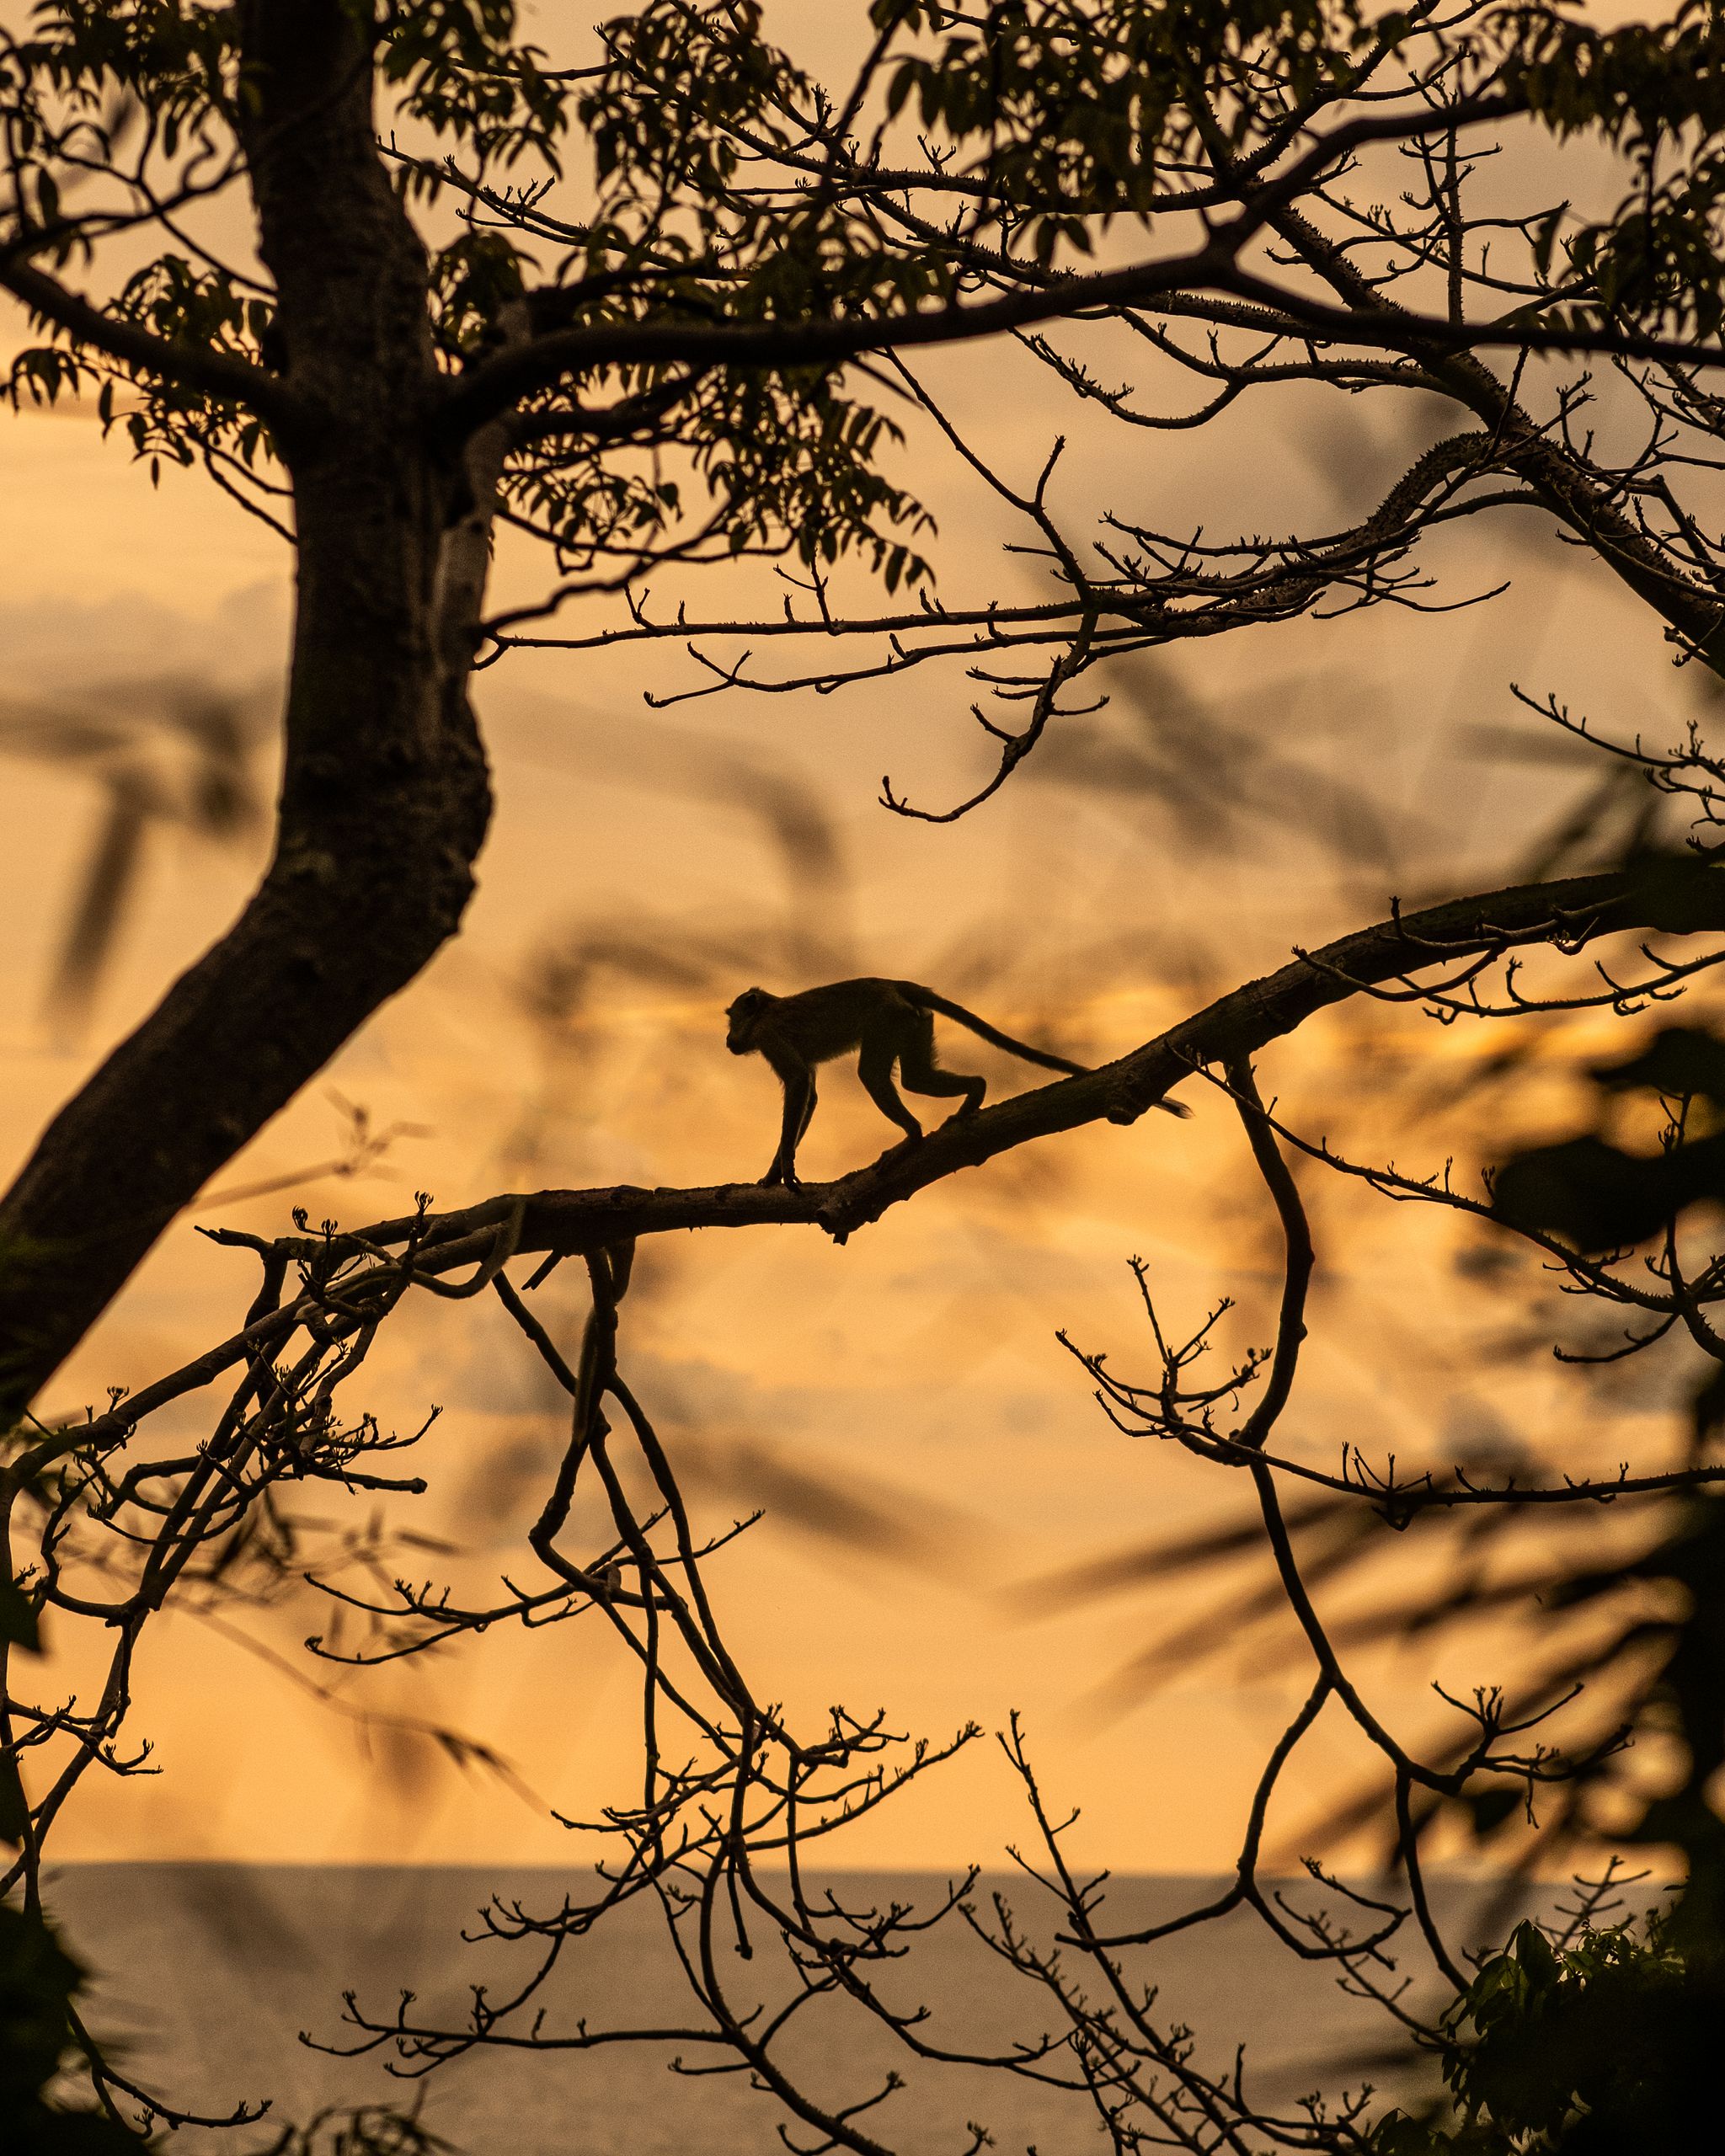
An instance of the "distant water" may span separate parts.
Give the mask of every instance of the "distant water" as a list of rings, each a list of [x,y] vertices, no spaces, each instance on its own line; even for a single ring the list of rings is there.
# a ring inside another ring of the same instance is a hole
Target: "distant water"
[[[387,2075],[382,2057],[334,2060],[299,2045],[296,2031],[341,2040],[341,1992],[352,1988],[372,2015],[387,2017],[403,1987],[419,1993],[416,2014],[460,2020],[469,1985],[483,1982],[499,1995],[528,1968],[524,1949],[462,1943],[459,1935],[493,1892],[549,1913],[573,1881],[551,1870],[184,1865],[78,1865],[54,1874],[50,1903],[75,1951],[96,1972],[91,2015],[133,2078],[200,2111],[228,2110],[238,2098],[273,2098],[270,2121],[302,2121],[323,2105],[400,2100],[410,2087]],[[672,2047],[628,2044],[584,2053],[473,2053],[432,2075],[422,2116],[426,2125],[475,2156],[782,2156],[776,2126],[788,2115],[739,2075],[690,2079],[665,2070]],[[1382,2014],[1341,1993],[1330,1971],[1295,1959],[1247,1912],[1129,1957],[1158,1988],[1160,2015],[1194,2031],[1199,2064],[1226,2071],[1242,2042],[1259,2100],[1286,2104],[1307,2089],[1395,2080],[1380,2058],[1390,2026]],[[1011,2077],[922,2064],[848,2004],[809,2023],[790,2057],[817,2094],[846,2103],[871,2094],[893,2067],[908,2085],[868,2117],[870,2130],[902,2156],[952,2156],[968,2146],[967,2120],[985,2122],[1004,2156],[1093,2156],[1102,2143],[1085,2103]],[[695,2020],[654,1912],[637,1904],[569,1953],[545,2001],[547,2036],[569,2031],[584,2014],[592,2027]],[[1004,1969],[954,1918],[921,1940],[884,1987],[895,2006],[927,2005],[936,2040],[996,2050],[1047,2025],[1031,1987]],[[1220,1881],[1146,1877],[1110,1886],[1110,1926],[1135,1929],[1193,1906],[1220,1891]],[[1496,1942],[1519,1913],[1461,1881],[1445,1881],[1435,1896],[1459,1947]],[[847,1875],[833,1879],[851,1907],[893,1898],[933,1905],[944,1881],[932,1876]],[[754,1963],[730,1965],[734,1997],[746,1998],[780,1950],[762,1937]],[[1039,1892],[1020,1879],[995,1881],[1026,1921],[1037,1916]],[[1304,1879],[1287,1889],[1298,1906],[1311,1906],[1316,1890]],[[211,2137],[179,2135],[174,2151],[205,2151]],[[258,2144],[256,2131],[220,2143],[229,2150]],[[1403,1967],[1416,1973],[1424,1963],[1411,1945]]]

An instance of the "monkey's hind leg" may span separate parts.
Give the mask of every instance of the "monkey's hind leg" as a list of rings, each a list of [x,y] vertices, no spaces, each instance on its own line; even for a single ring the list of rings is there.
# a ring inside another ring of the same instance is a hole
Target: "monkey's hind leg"
[[[900,1080],[907,1089],[929,1097],[964,1096],[956,1117],[968,1117],[977,1113],[986,1093],[986,1081],[983,1077],[948,1072],[939,1067],[936,1054],[932,1015],[918,1012],[914,1028],[907,1028],[899,1054]]]
[[[905,1133],[906,1142],[915,1143],[923,1137],[922,1127],[901,1099],[892,1080],[893,1064],[899,1056],[899,1042],[890,1038],[865,1043],[859,1059],[858,1074],[862,1084],[883,1113]]]

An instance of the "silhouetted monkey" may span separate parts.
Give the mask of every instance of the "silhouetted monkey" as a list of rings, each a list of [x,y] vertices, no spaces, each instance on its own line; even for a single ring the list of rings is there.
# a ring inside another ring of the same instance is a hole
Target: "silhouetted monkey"
[[[762,1182],[796,1184],[795,1155],[816,1107],[815,1065],[857,1049],[859,1077],[878,1107],[915,1142],[924,1134],[893,1083],[894,1065],[907,1089],[931,1097],[964,1096],[956,1117],[976,1113],[986,1092],[985,1079],[942,1070],[936,1059],[932,1013],[950,1017],[1001,1049],[1042,1067],[1071,1075],[1087,1075],[1087,1067],[1028,1046],[1000,1032],[962,1006],[916,983],[866,977],[818,987],[784,998],[751,986],[729,1006],[727,1045],[734,1054],[760,1052],[779,1078],[785,1097],[779,1147]],[[1190,1113],[1184,1105],[1163,1099],[1154,1104],[1177,1117]]]

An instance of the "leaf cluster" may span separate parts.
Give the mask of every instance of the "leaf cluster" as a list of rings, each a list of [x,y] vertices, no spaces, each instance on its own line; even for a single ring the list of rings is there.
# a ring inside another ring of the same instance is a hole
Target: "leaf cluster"
[[[243,99],[244,9],[199,0],[37,0],[29,35],[10,48],[19,81],[49,90],[88,111],[102,110],[117,95],[142,109],[171,156],[187,130],[215,115],[233,121]],[[398,92],[402,115],[505,163],[529,147],[547,154],[563,125],[564,100],[558,80],[543,69],[539,51],[519,41],[516,0],[339,0],[371,51],[382,79]]]
[[[761,149],[786,151],[806,135],[795,115],[814,108],[821,95],[816,83],[763,35],[759,0],[708,0],[708,4],[687,4],[687,0],[650,0],[637,13],[612,19],[601,28],[606,60],[596,82],[580,96],[578,108],[606,213],[625,222],[631,211],[654,226],[674,202],[691,211],[697,230],[713,236],[729,227],[726,199],[745,157],[744,136]]]
[[[1631,2155],[1704,2146],[1706,2123],[1717,2121],[1717,1988],[1696,1974],[1670,1942],[1668,1919],[1655,1911],[1641,1927],[1622,1924],[1586,1932],[1575,1945],[1559,1949],[1532,1920],[1519,1925],[1503,1951],[1487,1960],[1444,2019],[1444,2074],[1455,2115],[1448,2123],[1396,2111],[1380,2122],[1371,2140],[1375,2156],[1534,2156],[1562,2150],[1568,2156]]]
[[[929,50],[905,56],[892,74],[886,99],[889,115],[912,107],[925,132],[975,157],[1001,200],[1024,216],[1023,240],[1034,259],[1046,266],[1063,244],[1082,254],[1093,250],[1092,223],[1124,212],[1145,216],[1165,200],[1169,171],[1202,154],[1205,140],[1244,141],[1253,105],[1238,93],[1247,81],[1270,79],[1296,104],[1322,88],[1344,88],[1363,47],[1397,42],[1407,31],[1399,11],[1368,24],[1354,0],[1250,0],[1243,6],[1205,0],[1110,0],[1100,8],[1073,6],[1071,0],[1020,0],[952,30]],[[877,25],[936,24],[948,18],[921,0],[878,0],[872,14]]]
[[[1626,323],[1699,339],[1716,337],[1725,315],[1721,259],[1725,230],[1725,19],[1712,0],[1684,0],[1665,19],[1605,31],[1567,13],[1544,8],[1511,10],[1503,20],[1510,36],[1502,80],[1559,139],[1589,132],[1630,155],[1635,182],[1608,219],[1580,223],[1562,242],[1567,275],[1559,283],[1574,294],[1560,312],[1537,310],[1539,318],[1576,324]],[[1562,212],[1549,219],[1536,244],[1540,268],[1549,269]]]
[[[890,590],[927,577],[929,565],[914,542],[932,522],[909,491],[893,483],[877,466],[883,446],[902,439],[895,423],[865,403],[837,394],[829,376],[812,370],[707,375],[633,468],[598,444],[550,460],[523,459],[505,473],[505,495],[515,509],[554,542],[562,556],[585,565],[603,556],[634,554],[673,542],[685,510],[684,485],[665,467],[665,448],[681,448],[712,500],[704,528],[709,552],[794,556],[806,566],[830,565],[847,553],[860,557]],[[650,399],[664,376],[640,369],[624,378],[638,397]]]
[[[0,1903],[0,2112],[8,2156],[114,2156],[138,2148],[138,2143],[121,2127],[99,2113],[65,2111],[49,2101],[44,2092],[57,2075],[72,2039],[68,2012],[85,1973],[39,1916]]]
[[[400,91],[402,115],[477,154],[483,165],[510,166],[529,154],[555,166],[558,146],[567,124],[566,90],[556,73],[547,70],[542,49],[520,41],[516,0],[393,0],[375,12],[370,0],[350,0],[364,20],[376,16],[380,74],[384,83]]]
[[[8,104],[34,118],[38,129],[51,136],[53,121],[46,100],[57,99],[76,114],[116,116],[131,109],[142,112],[167,155],[174,155],[186,136],[211,115],[232,115],[237,80],[238,19],[236,8],[190,0],[40,0],[32,10],[30,35],[9,48]]]

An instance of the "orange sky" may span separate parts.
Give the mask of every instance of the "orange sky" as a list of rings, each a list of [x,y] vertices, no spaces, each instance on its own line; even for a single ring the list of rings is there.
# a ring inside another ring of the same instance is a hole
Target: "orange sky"
[[[1549,774],[1468,761],[1468,727],[1519,723],[1506,682],[1565,695],[1627,734],[1679,701],[1657,632],[1525,521],[1439,550],[1461,588],[1519,579],[1512,597],[1462,616],[1374,616],[1234,638],[1146,668],[1082,739],[1118,750],[1178,701],[1350,777],[1382,814],[1381,850],[1291,814],[1216,852],[1140,794],[1102,783],[1105,756],[1055,754],[957,828],[902,824],[873,804],[883,770],[921,801],[948,797],[984,769],[959,680],[931,674],[831,699],[729,699],[655,717],[639,692],[692,678],[674,648],[516,657],[482,679],[499,807],[467,931],[226,1174],[153,1257],[56,1390],[56,1408],[152,1376],[232,1326],[252,1289],[248,1269],[191,1233],[198,1217],[282,1230],[293,1193],[222,1205],[222,1190],[278,1177],[341,1150],[340,1095],[403,1135],[376,1172],[305,1188],[314,1217],[387,1214],[416,1187],[452,1205],[503,1187],[740,1178],[766,1165],[777,1109],[768,1075],[724,1053],[722,1005],[750,979],[789,990],[826,970],[928,979],[1010,1027],[1097,1059],[1123,1051],[1212,994],[1405,897],[1493,880],[1551,805]],[[1145,1257],[1183,1319],[1231,1293],[1253,1339],[1274,1278],[1236,1123],[1194,1081],[1194,1120],[1081,1132],[921,1196],[840,1250],[792,1229],[686,1237],[644,1252],[625,1329],[625,1359],[713,1517],[770,1501],[770,1518],[713,1566],[713,1587],[759,1691],[818,1712],[836,1698],[934,1736],[1022,1707],[1055,1796],[1085,1807],[1076,1854],[1130,1870],[1204,1869],[1231,1862],[1249,1785],[1305,1687],[1303,1664],[1219,1660],[1141,1698],[1111,1695],[1108,1680],[1210,1585],[1164,1587],[1033,1622],[1013,1590],[1028,1579],[1203,1517],[1231,1499],[1217,1473],[1124,1441],[1098,1415],[1054,1329],[1146,1366],[1128,1255]],[[42,993],[113,759],[72,767],[33,755],[27,720],[51,707],[145,722],[138,755],[171,793],[174,755],[147,720],[174,680],[268,698],[282,666],[288,591],[285,549],[197,479],[169,472],[157,491],[88,418],[58,414],[0,426],[0,610],[8,653],[0,1101],[13,1162],[70,1086],[242,903],[259,853],[156,830],[115,964],[83,1029],[42,1017]],[[520,1798],[330,1712],[244,1649],[184,1619],[165,1623],[143,1660],[136,1721],[164,1772],[148,1781],[92,1780],[58,1831],[59,1854],[556,1860],[568,1838]],[[1538,1356],[1476,1400],[1465,1364],[1488,1302],[1455,1284],[1442,1224],[1316,1190],[1322,1296],[1288,1445],[1331,1460],[1344,1438],[1417,1457],[1494,1413],[1571,1422],[1569,1382]],[[486,1303],[415,1310],[376,1358],[369,1400],[405,1424],[440,1403],[419,1526],[463,1541],[467,1580],[510,1567],[550,1454],[543,1406]],[[1080,435],[1068,462],[1066,500],[1248,530],[1334,520],[1369,497],[1399,451],[1386,412],[1290,404],[1285,431],[1119,443]],[[629,1774],[633,1682],[590,1627],[574,1624],[349,1686],[351,1698],[454,1722],[509,1753],[531,1786],[566,1813],[603,1801]],[[1421,1057],[1467,1055],[1470,1041],[1367,1011],[1266,1059],[1295,1119],[1388,1147]],[[857,1833],[848,1860],[919,1865],[991,1859],[1025,1824],[998,1757],[985,1746]],[[956,410],[1023,477],[1070,418],[1000,354],[931,367]],[[990,504],[934,472],[949,597],[1028,590]],[[875,1111],[835,1072],[804,1163],[817,1174],[868,1157],[885,1142]],[[1413,1734],[1432,1726],[1428,1684],[1501,1673],[1399,1659],[1375,1670],[1376,1699]],[[1322,1725],[1284,1816],[1291,1827],[1361,1761]],[[819,1492],[840,1489],[881,1524],[875,1548],[827,1532]],[[318,1618],[301,1606],[254,1622],[258,1639],[288,1656]],[[791,810],[829,842],[818,875],[782,842]],[[1468,1136],[1439,1120],[1410,1134],[1431,1166]],[[579,1321],[571,1267],[541,1298],[564,1326]],[[498,597],[537,590],[533,566],[505,552]],[[688,590],[699,611],[725,603],[718,576]]]

